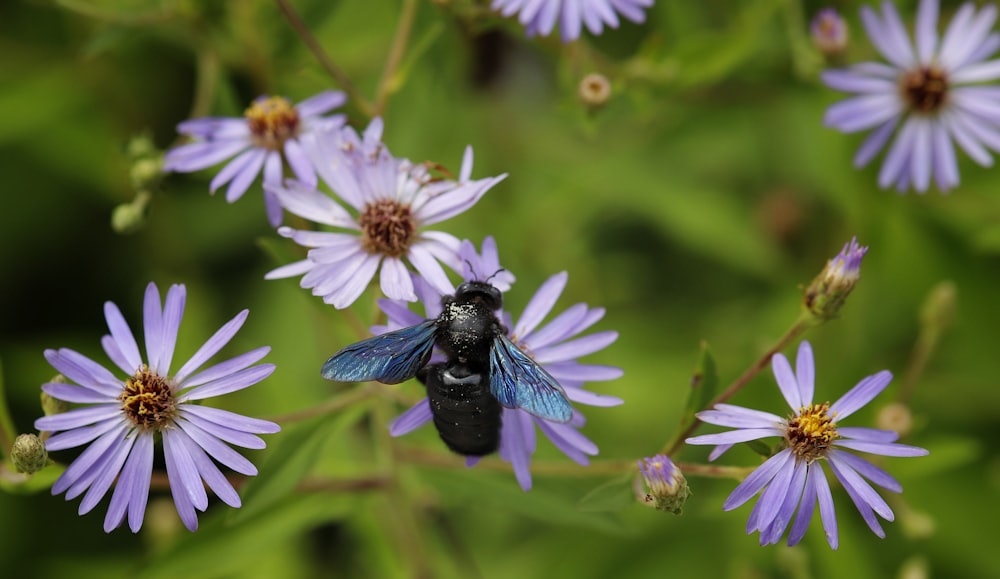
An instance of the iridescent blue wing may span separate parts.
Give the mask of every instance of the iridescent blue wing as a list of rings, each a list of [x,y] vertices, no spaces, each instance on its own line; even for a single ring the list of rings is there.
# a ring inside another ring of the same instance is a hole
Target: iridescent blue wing
[[[544,419],[559,422],[568,422],[572,415],[572,409],[563,389],[553,377],[521,350],[503,333],[497,332],[490,354],[490,388],[493,395],[504,407],[518,408]]]
[[[427,363],[434,345],[435,327],[435,320],[431,319],[416,325],[389,332],[349,345],[331,357],[322,367],[322,376],[331,381],[352,382],[373,380],[387,384],[397,384],[412,378]]]

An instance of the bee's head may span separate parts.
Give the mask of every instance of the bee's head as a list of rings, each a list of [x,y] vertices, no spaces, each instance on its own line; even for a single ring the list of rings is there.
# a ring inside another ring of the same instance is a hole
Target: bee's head
[[[454,295],[455,301],[459,303],[469,303],[480,302],[487,306],[491,311],[498,311],[502,306],[503,301],[501,292],[489,283],[484,281],[469,281],[461,284],[457,289]]]

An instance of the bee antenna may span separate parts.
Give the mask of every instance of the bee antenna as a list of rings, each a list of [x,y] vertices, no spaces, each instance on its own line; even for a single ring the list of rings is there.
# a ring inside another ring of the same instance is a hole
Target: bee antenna
[[[499,268],[484,281],[487,283],[497,275],[502,272],[506,271],[505,268]]]

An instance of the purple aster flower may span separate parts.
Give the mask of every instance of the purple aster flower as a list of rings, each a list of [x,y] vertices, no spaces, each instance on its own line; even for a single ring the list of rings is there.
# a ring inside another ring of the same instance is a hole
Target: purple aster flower
[[[344,93],[337,91],[325,91],[293,106],[287,98],[276,96],[262,96],[254,101],[241,118],[206,117],[182,122],[177,127],[179,133],[192,137],[196,141],[176,147],[167,152],[164,159],[164,171],[191,172],[207,168],[228,159],[232,159],[213,179],[209,187],[213,193],[224,184],[229,183],[226,195],[227,202],[234,202],[243,195],[263,168],[265,183],[281,184],[283,172],[283,161],[287,162],[298,179],[308,185],[316,185],[315,171],[301,144],[302,137],[320,128],[336,128],[344,125],[345,117],[341,114],[322,116],[328,112],[343,105],[346,100]],[[265,190],[265,204],[270,223],[276,227],[281,223],[282,209],[275,196]]]
[[[829,55],[841,54],[846,48],[848,41],[848,29],[847,24],[836,9],[827,7],[819,11],[814,18],[810,26],[810,31],[814,45],[823,53]]]
[[[129,326],[115,303],[105,303],[105,316],[111,333],[101,339],[104,350],[117,367],[129,377],[123,379],[91,359],[71,349],[45,350],[45,359],[69,381],[43,384],[42,390],[53,398],[85,406],[36,420],[35,428],[56,433],[45,443],[49,452],[87,445],[53,485],[52,494],[66,493],[67,501],[83,494],[79,514],[88,513],[101,501],[117,478],[103,526],[107,533],[119,526],[127,515],[130,529],[137,533],[142,524],[153,470],[155,438],[162,438],[166,470],[176,508],[185,526],[193,532],[198,524],[196,510],[204,511],[208,504],[205,484],[225,503],[236,508],[242,504],[236,491],[212,459],[248,477],[257,473],[255,466],[227,445],[258,449],[266,445],[256,434],[279,432],[277,424],[198,404],[201,400],[250,387],[272,374],[273,364],[255,364],[271,350],[265,346],[199,371],[200,367],[230,341],[244,323],[249,311],[243,310],[213,335],[177,372],[169,373],[187,293],[183,285],[172,285],[162,308],[156,284],[148,284],[144,302],[145,362]]]
[[[549,36],[558,22],[562,42],[569,42],[579,38],[584,25],[593,34],[597,35],[601,34],[605,25],[616,29],[619,25],[619,14],[632,22],[641,23],[645,21],[645,10],[653,5],[653,0],[493,0],[491,7],[505,17],[510,17],[517,13],[519,22],[525,26],[527,35],[531,37],[536,35]]]
[[[960,182],[953,141],[980,165],[990,167],[993,161],[988,149],[1000,152],[1000,87],[982,85],[1000,79],[1000,60],[988,60],[1000,47],[1000,34],[989,31],[997,17],[996,6],[988,5],[979,10],[970,2],[960,7],[940,40],[937,30],[939,4],[937,0],[921,0],[916,17],[915,44],[911,42],[895,7],[890,2],[883,2],[881,17],[870,7],[862,7],[861,16],[868,36],[888,63],[867,62],[842,70],[826,70],[821,77],[829,87],[857,95],[828,108],[824,123],[845,133],[873,130],[855,155],[855,167],[864,167],[893,139],[879,173],[878,182],[883,189],[892,185],[902,192],[912,187],[921,193],[927,190],[932,178],[940,190],[946,191]]]
[[[814,403],[814,361],[810,344],[804,340],[799,347],[794,374],[787,357],[779,353],[772,358],[772,368],[781,393],[794,411],[789,418],[728,404],[718,404],[711,410],[698,413],[698,418],[705,423],[735,428],[728,432],[688,438],[686,443],[720,445],[710,458],[716,457],[734,444],[774,436],[784,438],[784,448],[751,473],[728,497],[723,508],[728,511],[738,507],[763,490],[751,512],[747,525],[747,533],[760,531],[760,545],[777,544],[791,522],[787,545],[795,545],[803,538],[817,503],[828,543],[835,550],[838,545],[838,530],[831,491],[822,464],[824,460],[844,488],[871,530],[880,537],[886,536],[874,514],[891,522],[894,517],[893,512],[868,481],[890,492],[903,492],[900,483],[883,470],[852,452],[859,451],[883,456],[910,457],[927,455],[928,451],[922,448],[896,443],[899,434],[892,431],[861,427],[841,426],[840,422],[864,406],[885,389],[892,379],[892,373],[885,371],[866,377],[834,403]]]
[[[458,180],[438,178],[424,165],[393,157],[381,141],[382,121],[375,118],[361,137],[349,128],[317,134],[308,147],[320,176],[354,213],[348,211],[326,194],[291,180],[283,187],[264,185],[275,193],[290,212],[317,223],[347,230],[346,232],[297,230],[287,227],[280,228],[279,233],[310,249],[305,260],[286,265],[268,273],[266,279],[274,279],[304,274],[300,284],[339,309],[348,307],[358,298],[378,272],[382,291],[388,298],[413,301],[417,299],[406,261],[441,294],[454,291],[441,262],[458,272],[463,266],[458,254],[460,241],[450,234],[422,229],[466,211],[506,175],[470,181],[473,158],[471,147],[466,149]]]
[[[576,337],[604,317],[604,308],[591,308],[582,303],[573,306],[542,327],[538,326],[550,312],[565,286],[568,276],[564,271],[549,278],[530,301],[519,321],[515,325],[509,314],[501,313],[510,338],[520,349],[529,355],[561,384],[571,401],[592,406],[615,406],[624,402],[619,398],[596,394],[583,389],[584,382],[611,380],[622,376],[622,370],[612,366],[580,364],[576,358],[604,349],[617,339],[617,331],[602,331],[582,337]],[[588,457],[598,454],[598,447],[578,431],[585,423],[585,417],[576,409],[568,423],[559,423],[542,419],[520,409],[503,408],[499,454],[503,460],[511,463],[518,482],[525,491],[531,489],[530,460],[536,448],[536,426],[567,456],[582,466],[589,464]],[[389,430],[394,437],[404,435],[432,421],[430,405],[425,398],[395,419]],[[377,333],[417,324],[426,319],[408,309],[404,303],[380,299],[380,305],[388,317],[388,326],[372,328]],[[495,245],[489,236],[483,243],[483,253],[479,260],[469,259],[466,281],[482,279],[483,272],[491,270],[494,265]],[[416,284],[428,318],[436,318],[441,312],[441,294],[417,278]],[[465,241],[463,256],[476,256],[471,242]],[[498,280],[501,274],[496,274],[489,282],[499,289],[509,280]],[[478,462],[478,457],[467,457],[467,464],[471,466]],[[431,362],[445,359],[439,353]]]

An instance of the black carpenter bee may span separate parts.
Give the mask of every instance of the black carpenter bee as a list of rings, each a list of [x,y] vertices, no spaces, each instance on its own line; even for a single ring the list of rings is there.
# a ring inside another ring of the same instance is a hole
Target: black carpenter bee
[[[502,306],[502,296],[499,290],[487,282],[473,281],[461,284],[453,296],[442,297],[443,310],[439,316],[416,325],[382,334],[348,346],[331,357],[322,368],[323,378],[336,381],[374,381],[395,385],[416,376],[426,387],[434,422],[441,437],[450,449],[460,454],[478,456],[495,452],[499,443],[502,407],[518,408],[549,421],[569,422],[573,411],[563,389],[555,379],[508,338],[506,329],[497,318],[496,313]],[[435,344],[446,355],[446,362],[428,364]]]

